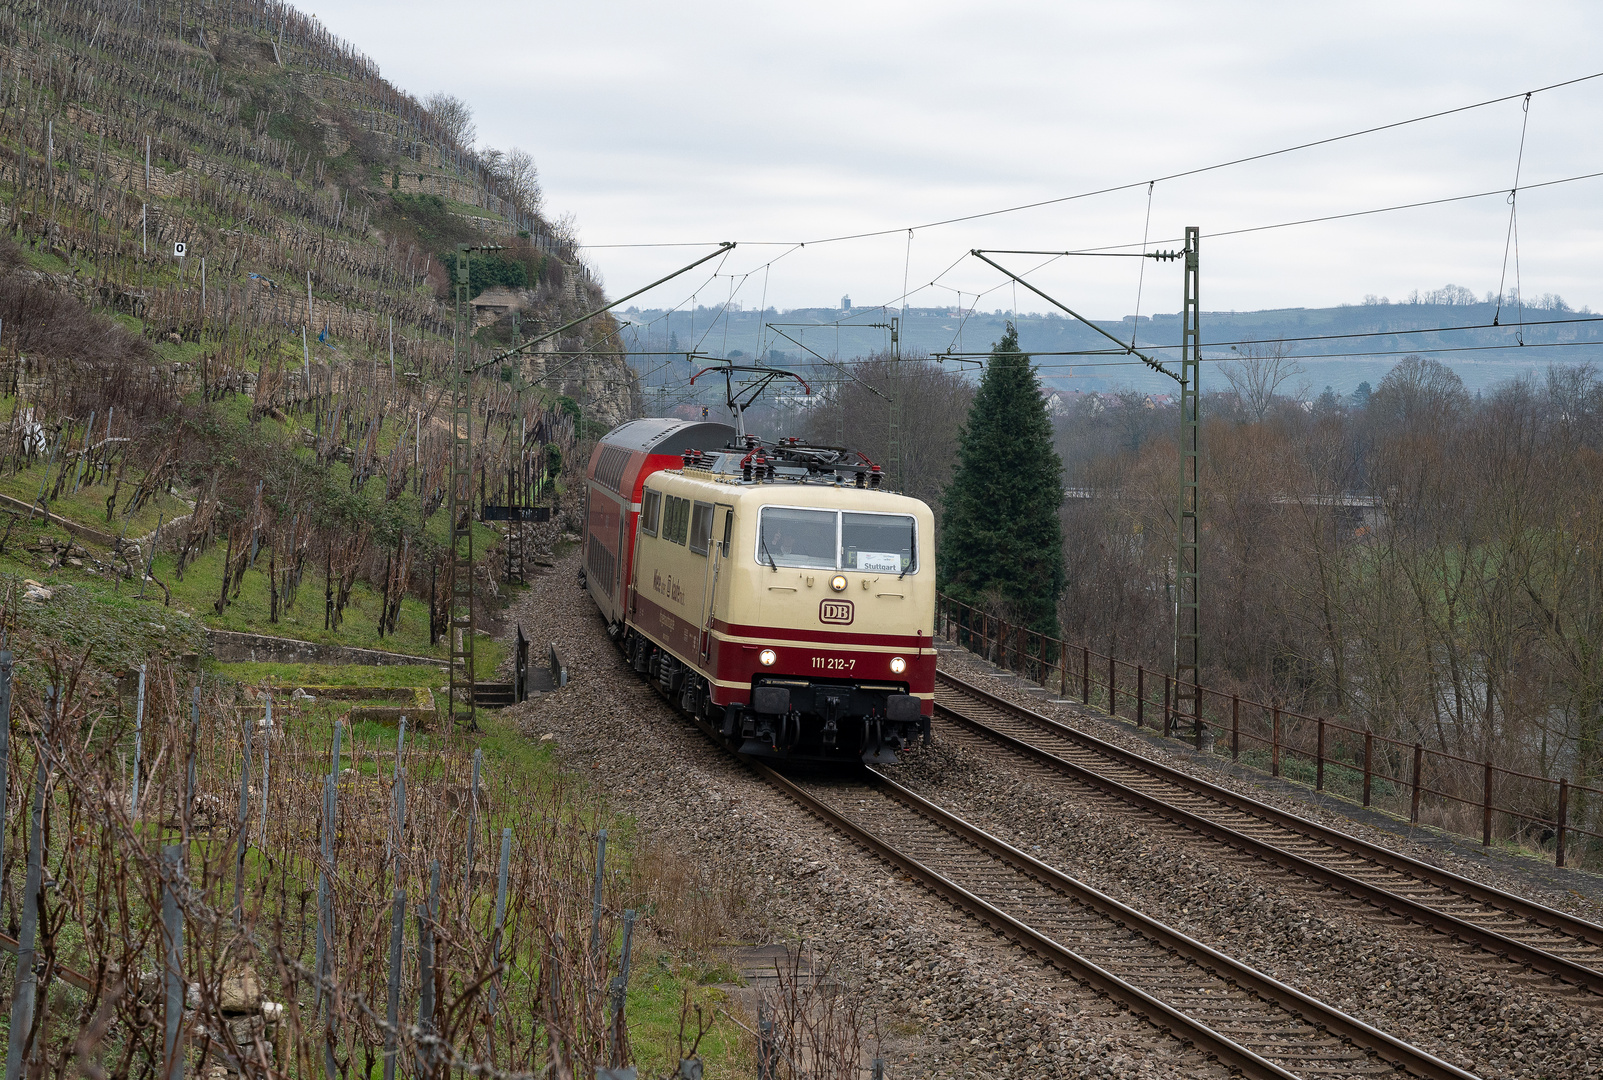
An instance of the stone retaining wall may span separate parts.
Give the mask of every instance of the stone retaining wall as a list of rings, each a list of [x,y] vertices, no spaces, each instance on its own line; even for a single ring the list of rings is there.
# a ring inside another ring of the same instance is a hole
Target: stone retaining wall
[[[445,668],[449,666],[447,661],[432,657],[410,655],[380,650],[324,644],[264,635],[209,629],[207,633],[213,657],[220,662],[265,662],[276,663],[388,665],[427,665]]]

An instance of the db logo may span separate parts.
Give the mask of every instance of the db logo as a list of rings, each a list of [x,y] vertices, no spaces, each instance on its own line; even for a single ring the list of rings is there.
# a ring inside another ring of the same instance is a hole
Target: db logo
[[[821,622],[835,624],[852,624],[854,616],[854,606],[850,600],[826,599],[821,602],[819,616]]]

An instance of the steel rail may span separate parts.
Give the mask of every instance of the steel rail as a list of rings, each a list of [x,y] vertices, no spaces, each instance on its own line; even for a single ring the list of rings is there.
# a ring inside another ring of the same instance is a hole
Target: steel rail
[[[1603,995],[1603,973],[1335,869],[1141,791],[1050,752],[937,702],[937,713],[994,742],[1119,799],[1258,858],[1271,862],[1370,904],[1560,980]],[[1174,785],[1297,834],[1588,943],[1603,944],[1603,927],[1475,882],[1215,785],[1097,738],[997,696],[945,672],[938,672],[938,681],[1060,738]]]
[[[1221,979],[1408,1073],[1434,1080],[1471,1080],[1472,1075],[1272,978],[1068,876],[943,809],[871,769],[871,782],[897,801],[958,838],[1069,897],[1113,923],[1133,931]],[[1296,1075],[1083,956],[960,885],[852,819],[837,808],[762,763],[748,760],[749,767],[831,826],[960,908],[1147,1019],[1156,1027],[1247,1076],[1283,1079]]]

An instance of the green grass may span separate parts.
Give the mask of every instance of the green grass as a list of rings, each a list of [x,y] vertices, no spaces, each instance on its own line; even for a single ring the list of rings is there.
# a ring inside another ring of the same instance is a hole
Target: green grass
[[[75,465],[72,474],[64,484],[62,496],[49,504],[50,512],[109,535],[125,535],[137,538],[148,534],[156,528],[159,520],[169,521],[190,512],[189,504],[162,491],[144,503],[131,519],[126,517],[123,508],[138,486],[138,478],[125,476],[119,492],[118,507],[111,522],[106,521],[105,504],[115,485],[85,483],[75,492],[71,491],[76,471]],[[62,466],[59,459],[48,466],[44,458],[22,471],[0,473],[0,492],[30,504],[37,499],[42,484],[49,483],[52,488]]]
[[[259,555],[255,568],[246,572],[237,598],[232,600],[219,617],[214,606],[219,595],[225,546],[216,544],[187,567],[182,581],[175,576],[173,555],[163,554],[155,559],[155,576],[170,584],[175,605],[198,613],[212,628],[287,637],[326,644],[335,644],[446,658],[445,642],[429,646],[427,602],[411,597],[403,599],[396,634],[380,637],[376,623],[383,597],[360,581],[353,588],[339,629],[324,629],[324,572],[309,558],[294,606],[280,613],[278,623],[269,622],[270,610],[266,554]],[[492,673],[507,653],[504,645],[482,634],[475,642],[476,666],[482,677]]]
[[[705,972],[700,966],[675,963],[666,953],[653,956],[636,951],[626,1012],[631,1046],[642,1076],[668,1075],[678,1064],[680,1023],[685,991],[689,990],[692,1007],[684,1021],[686,1054],[695,1036],[697,1019],[693,1006],[700,1003],[705,1017],[714,1021],[712,1028],[701,1041],[698,1052],[704,1063],[704,1077],[719,1078],[750,1075],[741,1053],[740,1032],[730,1020],[717,1011],[727,1003],[727,993],[714,986],[703,985]]]

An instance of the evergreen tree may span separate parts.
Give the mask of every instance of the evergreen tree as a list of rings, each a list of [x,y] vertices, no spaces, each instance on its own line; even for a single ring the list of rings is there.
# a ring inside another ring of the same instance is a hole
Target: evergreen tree
[[[1064,498],[1061,461],[1054,449],[1046,404],[1028,356],[1019,350],[1017,331],[1010,322],[1001,342],[995,343],[959,442],[957,465],[944,497],[937,570],[941,589],[964,603],[1000,602],[1008,618],[1041,632],[1057,633],[1056,604],[1066,585],[1059,512]]]

